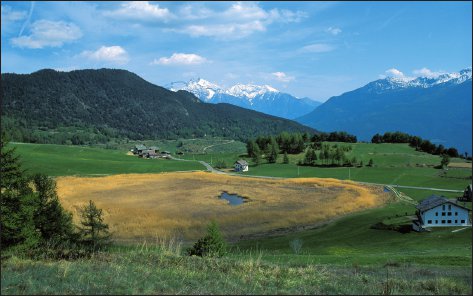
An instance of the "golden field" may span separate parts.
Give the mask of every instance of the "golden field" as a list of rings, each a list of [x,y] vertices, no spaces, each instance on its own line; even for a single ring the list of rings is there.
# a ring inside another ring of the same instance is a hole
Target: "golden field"
[[[227,239],[234,239],[244,235],[259,233],[281,228],[318,223],[345,214],[380,205],[388,201],[389,196],[379,188],[359,185],[351,182],[333,179],[307,178],[278,180],[221,175],[204,172],[186,173],[140,174],[129,174],[90,178],[84,177],[57,177],[58,194],[64,207],[73,213],[76,223],[78,219],[78,208],[92,199],[99,208],[103,209],[105,221],[110,227],[115,239],[125,241],[160,238],[172,236],[184,240],[194,240],[204,235],[206,226],[211,219],[216,220]],[[226,200],[218,199],[223,190],[248,198],[246,203],[236,206],[230,206]]]

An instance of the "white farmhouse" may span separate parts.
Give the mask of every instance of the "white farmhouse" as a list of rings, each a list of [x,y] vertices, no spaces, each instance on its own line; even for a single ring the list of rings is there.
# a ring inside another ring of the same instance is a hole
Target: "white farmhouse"
[[[456,200],[450,200],[444,197],[432,195],[416,206],[416,213],[418,220],[414,222],[413,229],[417,231],[423,231],[427,227],[438,227],[461,226],[471,226],[471,221],[469,215],[470,209],[457,204]]]
[[[248,163],[244,160],[239,160],[234,163],[234,168],[236,172],[244,172],[248,171]]]

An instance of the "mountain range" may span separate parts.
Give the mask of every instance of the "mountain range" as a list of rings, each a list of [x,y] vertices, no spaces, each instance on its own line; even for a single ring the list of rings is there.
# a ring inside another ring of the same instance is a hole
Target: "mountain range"
[[[241,84],[237,84],[227,88],[221,87],[204,79],[200,79],[191,80],[187,82],[181,81],[173,82],[165,87],[173,91],[184,90],[192,93],[197,97],[204,102],[217,104],[218,103],[226,103],[280,117],[289,119],[293,119],[308,113],[322,103],[306,98],[298,98],[289,94],[282,92],[268,85]]]
[[[52,130],[49,134],[56,133],[58,127],[81,127],[96,133],[98,128],[103,134],[123,136],[133,139],[172,138],[182,137],[186,138],[207,136],[218,136],[244,140],[263,134],[276,134],[284,131],[316,133],[314,129],[304,126],[296,122],[227,104],[209,104],[203,102],[187,91],[175,92],[148,82],[137,75],[125,70],[104,69],[94,70],[79,70],[68,72],[61,72],[49,69],[45,69],[29,74],[2,74],[1,92],[2,102],[2,129],[5,121],[12,129],[35,130]]]
[[[471,153],[472,149],[472,71],[471,67],[457,72],[443,74],[436,77],[398,78],[388,78],[376,80],[362,87],[331,98],[311,112],[296,119],[299,122],[322,131],[338,131],[342,130],[357,136],[359,140],[369,141],[374,134],[391,131],[400,131],[428,139],[437,144],[441,144],[447,147],[453,146],[461,151]]]

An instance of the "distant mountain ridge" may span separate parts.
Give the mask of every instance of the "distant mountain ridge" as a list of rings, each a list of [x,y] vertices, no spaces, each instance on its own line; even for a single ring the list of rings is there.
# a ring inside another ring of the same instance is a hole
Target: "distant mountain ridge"
[[[63,126],[77,126],[103,130],[133,139],[137,139],[218,136],[243,140],[263,134],[275,134],[285,131],[315,133],[314,129],[302,125],[293,121],[268,115],[228,104],[210,104],[204,103],[193,95],[185,91],[174,92],[146,81],[137,75],[125,70],[102,69],[98,70],[79,70],[68,72],[61,72],[45,69],[29,74],[2,74],[1,94],[2,98],[2,123],[4,115],[27,129]]]
[[[357,136],[359,140],[369,141],[374,134],[390,131],[399,131],[419,136],[445,146],[453,146],[462,151],[472,153],[472,71],[470,67],[457,72],[442,74],[437,77],[399,78],[388,78],[376,80],[358,89],[331,98],[308,114],[296,119],[299,122],[323,131],[329,131],[344,130]]]
[[[204,102],[213,103],[227,103],[245,108],[288,119],[293,119],[308,113],[322,103],[306,98],[298,98],[286,93],[283,93],[276,89],[268,85],[242,84],[236,84],[226,89],[219,86],[204,79],[193,79],[187,82],[181,81],[173,82],[165,87],[173,91],[184,90],[192,93]]]

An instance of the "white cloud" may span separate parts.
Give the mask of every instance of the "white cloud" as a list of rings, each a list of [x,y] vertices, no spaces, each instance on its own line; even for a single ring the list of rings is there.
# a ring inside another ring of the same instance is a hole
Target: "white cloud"
[[[162,57],[158,59],[160,60],[154,59],[151,63],[151,65],[157,65],[155,64],[164,65],[196,65],[201,64],[207,62],[207,59],[203,57],[196,54],[177,53],[173,53],[170,57]]]
[[[402,78],[405,77],[404,73],[399,70],[395,68],[392,68],[385,71],[385,73],[389,76],[398,78]]]
[[[335,27],[330,27],[326,29],[326,33],[327,32],[335,36],[341,33],[343,31],[339,28]]]
[[[329,52],[334,50],[335,48],[335,47],[329,44],[321,43],[314,43],[316,44],[311,44],[303,47],[299,50],[303,52],[318,53]]]
[[[205,36],[210,37],[218,37],[226,39],[230,39],[239,38],[245,37],[257,31],[261,32],[266,30],[266,27],[259,21],[251,21],[253,22],[241,23],[220,24],[214,25],[192,25],[187,27],[180,32],[189,34],[190,36],[197,37]]]
[[[149,3],[148,1],[131,1],[121,4],[120,8],[116,10],[104,12],[104,15],[117,18],[133,20],[152,21],[166,21],[173,18],[173,14],[166,8],[159,7],[159,4],[154,5]]]
[[[267,11],[262,8],[255,3],[243,2],[232,3],[230,7],[222,11],[216,11],[205,8],[200,5],[195,10],[202,12],[201,14],[194,12],[194,7],[190,5],[185,6],[180,12],[179,18],[184,20],[195,21],[195,22],[178,29],[170,29],[177,32],[187,34],[194,37],[199,37],[204,36],[225,39],[238,39],[252,34],[256,32],[261,32],[266,31],[267,26],[273,23],[278,22],[288,23],[289,22],[298,22],[307,16],[306,12],[274,9]]]
[[[66,43],[74,41],[82,37],[82,33],[79,27],[72,23],[68,23],[61,21],[57,21],[39,20],[32,24],[30,29],[31,33],[30,35],[21,36],[11,39],[12,45],[19,47],[35,48],[52,47],[59,47]]]
[[[128,63],[129,59],[128,54],[125,49],[120,46],[101,46],[98,50],[94,51],[83,51],[79,56],[85,57],[92,60],[103,62],[118,64],[124,64]]]
[[[445,72],[439,71],[434,72],[429,69],[424,67],[424,68],[421,69],[417,69],[413,71],[413,74],[420,77],[435,78],[443,74],[445,74]]]
[[[22,20],[26,18],[27,16],[27,12],[25,11],[13,11],[10,6],[6,5],[1,5],[1,18],[2,22],[13,22]]]
[[[274,79],[281,82],[289,82],[295,79],[295,77],[293,76],[289,76],[287,75],[283,72],[273,72],[275,73],[271,73],[273,79]]]
[[[405,77],[404,73],[397,69],[393,68],[392,68],[385,71],[386,76],[390,77],[399,78],[403,78]]]

